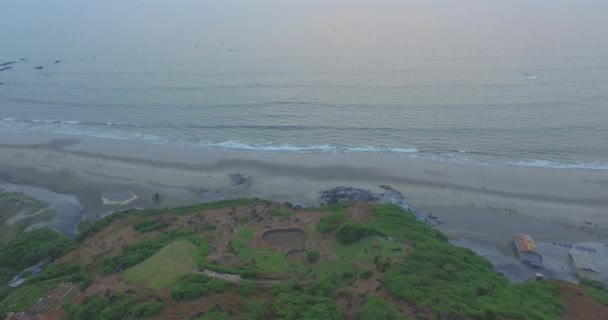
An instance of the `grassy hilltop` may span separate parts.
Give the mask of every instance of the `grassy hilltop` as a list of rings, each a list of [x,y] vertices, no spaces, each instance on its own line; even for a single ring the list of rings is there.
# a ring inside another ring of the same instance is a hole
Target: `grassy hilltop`
[[[573,299],[583,299],[587,309],[608,307],[608,292],[601,286],[589,283],[585,288],[554,282],[531,282],[514,285],[494,271],[490,263],[469,250],[452,246],[442,233],[415,219],[414,215],[394,205],[339,205],[302,210],[260,200],[241,199],[173,209],[118,212],[93,223],[82,223],[78,239],[68,239],[51,230],[41,229],[26,233],[22,232],[0,249],[0,279],[4,286],[17,272],[46,259],[52,259],[40,275],[29,275],[24,284],[18,288],[0,287],[0,318],[10,312],[24,312],[52,319],[288,319],[565,319],[580,304]]]

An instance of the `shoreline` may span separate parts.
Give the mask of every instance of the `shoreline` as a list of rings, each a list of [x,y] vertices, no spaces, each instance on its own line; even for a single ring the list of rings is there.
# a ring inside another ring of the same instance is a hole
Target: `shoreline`
[[[391,155],[366,153],[354,154],[291,154],[198,147],[147,144],[139,141],[106,139],[41,133],[11,134],[0,136],[0,181],[37,187],[75,196],[80,200],[89,219],[127,207],[119,205],[122,201],[103,202],[102,194],[136,194],[135,199],[128,202],[129,207],[153,207],[151,197],[155,192],[163,195],[163,206],[176,206],[239,197],[253,197],[308,206],[318,205],[319,192],[338,186],[348,186],[377,191],[380,185],[387,184],[400,191],[418,211],[435,214],[443,223],[438,228],[449,234],[467,234],[489,239],[498,244],[509,241],[514,233],[529,233],[540,241],[607,241],[608,236],[608,172],[600,170],[478,166],[411,159]],[[244,176],[244,183],[232,182],[230,176],[236,174]]]

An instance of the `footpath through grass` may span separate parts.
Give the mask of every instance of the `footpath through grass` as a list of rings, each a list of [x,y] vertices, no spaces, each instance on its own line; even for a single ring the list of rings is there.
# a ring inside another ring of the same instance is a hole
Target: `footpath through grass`
[[[183,240],[178,240],[167,245],[148,259],[124,272],[123,277],[128,283],[141,284],[150,289],[155,290],[161,289],[176,282],[183,276],[192,272],[196,266],[196,262],[195,258],[197,247],[189,241]]]

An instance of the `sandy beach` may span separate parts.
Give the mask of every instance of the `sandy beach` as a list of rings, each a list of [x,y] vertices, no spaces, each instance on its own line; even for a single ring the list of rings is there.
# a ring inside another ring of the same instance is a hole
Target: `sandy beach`
[[[469,165],[418,160],[390,154],[374,153],[318,153],[314,154],[267,152],[173,145],[156,145],[138,141],[105,139],[33,133],[23,134],[7,133],[0,136],[0,181],[43,188],[59,193],[76,196],[84,206],[83,215],[93,219],[105,213],[128,207],[153,207],[152,194],[162,194],[162,206],[182,205],[235,197],[255,197],[307,206],[317,205],[319,192],[337,186],[351,186],[376,191],[380,185],[389,185],[403,193],[416,210],[436,215],[441,223],[440,228],[453,237],[472,236],[497,243],[507,243],[515,233],[531,233],[540,241],[601,241],[608,237],[608,172],[603,170],[555,169]],[[244,182],[231,180],[233,174],[242,174]],[[104,196],[111,195],[116,198],[111,201]]]

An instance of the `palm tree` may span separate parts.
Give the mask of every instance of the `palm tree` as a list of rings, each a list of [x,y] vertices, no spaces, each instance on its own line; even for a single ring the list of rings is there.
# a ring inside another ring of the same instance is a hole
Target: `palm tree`
[[[155,193],[152,198],[152,200],[156,206],[160,206],[160,205],[163,201],[163,195],[162,197],[159,193]]]

